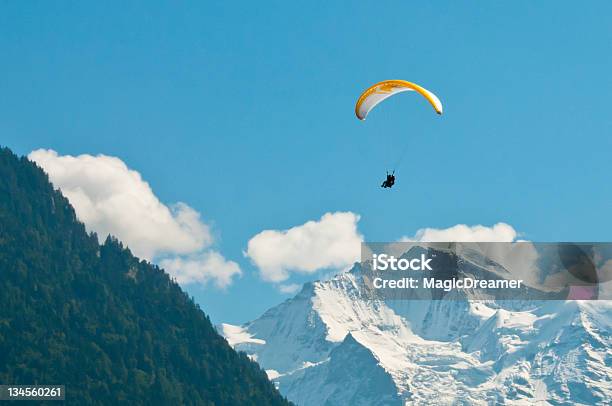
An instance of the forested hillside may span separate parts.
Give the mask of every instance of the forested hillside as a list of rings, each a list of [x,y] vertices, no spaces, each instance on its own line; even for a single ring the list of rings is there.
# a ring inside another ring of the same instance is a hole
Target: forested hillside
[[[19,158],[6,148],[0,151],[0,384],[66,384],[66,400],[72,404],[114,404],[121,401],[136,404],[207,404],[223,405],[246,404],[286,404],[260,368],[243,354],[235,352],[215,330],[207,316],[199,308],[163,270],[135,257],[118,241],[110,236],[101,246],[94,234],[88,234],[66,198],[53,188],[44,172],[25,158]]]

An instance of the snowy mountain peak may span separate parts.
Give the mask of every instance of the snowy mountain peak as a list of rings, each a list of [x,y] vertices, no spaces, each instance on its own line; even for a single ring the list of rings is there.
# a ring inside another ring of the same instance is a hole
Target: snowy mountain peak
[[[366,294],[360,270],[358,264],[350,271],[339,274],[328,280],[306,284],[296,296],[267,311],[259,318],[240,327],[222,324],[221,331],[235,348],[246,352],[263,366],[288,398],[300,405],[391,404],[404,402],[445,404],[461,401],[473,404],[485,404],[506,399],[520,403],[547,400],[553,403],[608,403],[612,401],[612,305],[607,302],[552,301],[526,304],[489,301],[437,301],[375,300]],[[473,261],[479,270],[496,265]]]

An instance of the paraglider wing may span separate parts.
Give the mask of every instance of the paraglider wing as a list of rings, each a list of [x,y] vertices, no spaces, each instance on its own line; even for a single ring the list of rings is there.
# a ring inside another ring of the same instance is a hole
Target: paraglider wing
[[[378,83],[365,90],[359,98],[355,107],[355,114],[360,120],[364,120],[370,111],[377,105],[386,99],[398,93],[409,91],[414,91],[426,98],[438,114],[442,114],[443,110],[442,104],[436,95],[420,86],[410,82],[402,80],[388,80]]]

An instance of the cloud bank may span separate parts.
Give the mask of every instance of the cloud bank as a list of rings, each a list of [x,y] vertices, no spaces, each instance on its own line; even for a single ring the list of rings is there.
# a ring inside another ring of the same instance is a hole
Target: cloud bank
[[[237,263],[226,259],[211,247],[214,241],[209,226],[203,222],[199,213],[188,205],[180,202],[170,205],[162,203],[139,173],[131,169],[119,158],[102,155],[60,155],[52,150],[38,149],[27,156],[46,171],[55,187],[60,188],[73,206],[79,219],[84,222],[88,230],[96,232],[102,241],[110,233],[123,241],[138,257],[156,261],[182,284],[196,283],[205,284],[209,282],[220,288],[226,288],[242,271]],[[358,230],[359,215],[351,212],[325,213],[321,218],[284,230],[265,230],[249,239],[245,254],[258,269],[263,280],[278,284],[279,292],[292,294],[300,288],[298,284],[283,284],[293,273],[310,274],[323,270],[344,270],[360,259],[360,247],[363,237]],[[497,241],[514,242],[519,235],[513,227],[505,223],[498,223],[490,227],[479,225],[471,226],[460,224],[444,229],[430,228],[419,229],[413,236],[405,236],[399,241],[453,241],[474,242]],[[521,256],[511,255],[507,252],[487,252],[489,256],[506,266],[517,267],[530,270],[538,255],[527,244],[512,248],[526,250]],[[520,264],[508,263],[508,257],[522,259]]]
[[[304,223],[286,230],[264,230],[250,239],[245,255],[259,268],[261,278],[276,284],[280,292],[287,294],[296,292],[300,287],[296,283],[283,284],[294,273],[310,274],[326,269],[334,271],[344,270],[360,259],[360,244],[364,240],[357,227],[360,216],[350,212],[337,212],[324,214],[319,220]],[[519,234],[511,225],[501,222],[491,226],[458,224],[447,228],[421,228],[412,236],[402,237],[398,242],[518,242]],[[529,243],[483,245],[483,254],[521,275],[527,280],[535,280],[535,265],[538,255],[534,247]],[[403,246],[399,245],[397,249],[401,250]]]
[[[218,253],[209,249],[213,241],[209,226],[202,221],[199,213],[188,205],[181,202],[168,206],[161,202],[153,192],[150,186],[137,171],[130,169],[121,159],[109,156],[84,154],[79,156],[61,155],[52,150],[39,149],[30,153],[27,157],[43,168],[56,188],[60,189],[73,206],[78,217],[90,231],[95,231],[101,241],[109,234],[114,235],[126,244],[136,256],[149,260],[164,257],[170,273],[180,281],[187,283],[213,280],[219,286],[228,286],[233,276],[241,274],[237,263],[227,261]]]
[[[343,269],[359,260],[360,254],[360,245],[364,237],[356,230],[360,216],[350,212],[325,213],[318,221],[309,221],[301,225],[285,230],[264,230],[250,239],[245,254],[259,269],[261,277],[266,281],[279,282],[287,280],[292,272],[310,274],[322,269]]]

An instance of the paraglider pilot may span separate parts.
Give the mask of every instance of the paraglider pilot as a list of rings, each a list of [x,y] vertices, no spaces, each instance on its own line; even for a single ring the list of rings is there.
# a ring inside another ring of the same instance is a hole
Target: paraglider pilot
[[[395,181],[394,170],[390,175],[387,170],[386,179],[381,185],[381,187],[386,188],[391,188],[394,184]]]

